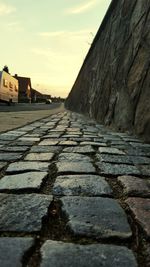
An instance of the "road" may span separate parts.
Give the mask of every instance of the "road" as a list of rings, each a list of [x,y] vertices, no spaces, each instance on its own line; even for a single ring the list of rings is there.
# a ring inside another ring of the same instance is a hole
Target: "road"
[[[56,112],[57,108],[50,110],[56,113],[53,116],[48,116],[44,119],[40,119],[24,127],[18,127],[17,131],[10,131],[0,135],[0,266],[5,267],[11,266],[36,267],[69,267],[97,266],[110,267],[150,267],[150,257],[150,193],[149,189],[150,179],[150,146],[134,136],[123,133],[114,132],[92,120],[73,112]],[[30,114],[44,111],[31,111]],[[20,114],[20,112],[13,112],[13,114]],[[5,112],[6,115],[12,112]]]
[[[61,112],[64,110],[64,105],[61,103],[54,103],[49,105],[45,104],[37,103],[35,104],[21,103],[13,106],[9,106],[2,104],[0,104],[0,132],[2,132],[16,128],[24,125],[31,122],[48,116],[54,114]]]

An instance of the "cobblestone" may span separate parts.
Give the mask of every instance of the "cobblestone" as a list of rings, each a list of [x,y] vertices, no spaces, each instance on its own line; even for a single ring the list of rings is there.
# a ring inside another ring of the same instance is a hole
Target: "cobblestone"
[[[42,224],[42,220],[43,216],[47,214],[47,210],[52,200],[52,196],[48,196],[37,194],[24,194],[20,195],[4,194],[0,193],[0,204],[1,202],[0,211],[0,231],[4,231],[23,232],[35,232],[40,231]]]
[[[0,170],[6,166],[7,164],[7,162],[0,162]]]
[[[65,161],[65,162],[69,161],[74,162],[74,161],[76,162],[80,161],[79,162],[83,161],[81,162],[90,162],[91,160],[91,158],[89,156],[77,153],[60,153],[58,159],[60,162]]]
[[[105,195],[110,196],[112,195],[112,191],[108,184],[103,177],[98,176],[94,175],[66,175],[63,176],[58,176],[54,185],[53,190],[53,194],[56,195],[61,195],[72,196],[70,195],[79,196],[77,195],[86,196],[101,196]]]
[[[70,147],[64,149],[63,152],[65,152],[70,153],[68,152],[73,153],[79,153],[88,154],[95,153],[95,150],[91,147],[93,146],[87,145],[86,146],[82,146]]]
[[[14,146],[26,146],[30,147],[36,143],[35,141],[31,141],[25,140],[27,141],[23,140],[25,141],[19,140],[15,141],[14,142],[9,144],[9,145]]]
[[[148,179],[142,179],[137,177],[131,176],[121,176],[117,178],[121,185],[122,185],[124,194],[130,196],[148,197],[150,197],[150,180]]]
[[[43,145],[45,146],[38,145],[36,146],[32,146],[30,150],[30,152],[37,153],[50,153],[48,152],[53,153],[59,153],[61,149],[60,145],[59,147],[55,146],[47,146]]]
[[[50,133],[48,134],[43,136],[44,139],[48,139],[52,138],[56,139],[60,137],[61,136],[60,132],[59,134]]]
[[[26,172],[29,171],[47,171],[48,169],[48,167],[50,163],[46,162],[31,161],[29,162],[21,161],[19,162],[11,163],[8,167],[6,171],[6,173],[13,173],[17,172],[15,173],[26,171]]]
[[[0,134],[0,140],[9,141],[15,140],[17,137],[17,136],[5,134]]]
[[[139,168],[140,171],[143,176],[147,176],[150,177],[150,165],[140,165]]]
[[[4,147],[0,147],[0,151],[11,152],[24,152],[28,150],[28,147],[26,146],[2,146]]]
[[[27,155],[24,159],[24,160],[31,161],[48,161],[52,160],[53,156],[54,158],[54,153],[31,153],[27,154]]]
[[[66,267],[77,267],[75,266],[83,267],[87,266],[90,267],[96,267],[100,266],[111,267],[113,266],[122,267],[122,266],[127,267],[131,266],[133,267],[137,267],[136,261],[133,254],[130,250],[126,248],[121,246],[103,245],[99,244],[89,245],[81,245],[69,243],[65,243],[56,241],[47,240],[44,244],[41,249],[42,259],[41,267],[61,267],[62,265]]]
[[[77,144],[77,142],[75,141],[61,141],[60,140],[59,145],[64,146],[76,146]]]
[[[24,141],[32,142],[36,142],[40,141],[40,138],[34,137],[21,137],[17,140]]]
[[[103,147],[104,146],[105,148],[106,144],[107,143],[100,142],[102,143],[98,142],[94,142],[84,141],[85,142],[81,142],[80,145],[85,145],[98,146],[96,147],[102,146]]]
[[[24,238],[20,237],[1,237],[0,240],[0,266],[3,267],[8,267],[12,266],[21,267],[22,265],[22,258],[25,252],[32,247],[34,242],[33,238],[27,237]]]
[[[41,146],[45,146],[43,145],[48,146],[53,146],[57,145],[59,141],[58,140],[46,139],[42,141],[38,144]]]
[[[75,162],[61,161],[63,162],[58,162],[56,165],[58,170],[58,174],[63,173],[86,173],[84,174],[89,173],[96,173],[96,171],[93,165],[91,164],[93,163],[87,162],[89,163],[85,162]]]
[[[107,148],[103,147],[105,148],[101,147],[100,146],[99,151],[102,155],[103,153],[106,154],[112,154],[123,155],[126,153],[116,148],[112,148],[106,147]]]
[[[0,153],[0,161],[12,161],[19,160],[22,156],[22,154],[18,153],[7,153],[3,152],[5,153]]]
[[[26,172],[26,173],[14,175],[4,176],[0,181],[0,190],[8,190],[29,189],[39,189],[42,183],[43,179],[47,176],[47,172]]]
[[[117,202],[117,201],[112,199],[99,197],[62,197],[63,209],[69,217],[69,221],[67,224],[76,235],[82,235],[90,237],[102,238],[106,238],[117,237],[123,239],[129,238],[132,234],[129,226],[124,212]]]
[[[97,165],[99,168],[99,170],[100,174],[111,175],[117,176],[120,175],[140,175],[140,171],[135,167],[137,166],[132,165],[118,164],[104,163],[100,164],[102,163],[97,163]]]
[[[17,266],[77,266],[81,267],[100,266],[109,267],[136,266],[149,267],[150,229],[149,225],[150,217],[150,144],[146,144],[136,137],[123,133],[116,132],[78,114],[67,111],[40,120],[0,135],[0,237],[0,246],[3,256],[0,252],[0,266]]]
[[[148,238],[149,237],[150,237],[150,204],[150,199],[136,198],[128,198],[126,201],[126,202],[129,206],[130,209],[135,217],[136,221],[140,224],[142,228],[145,232]]]
[[[117,156],[119,155],[102,154],[100,154],[102,155],[98,154],[96,155],[98,163],[99,161],[101,162],[112,163],[116,164],[114,163],[130,164],[132,165],[133,164],[131,158],[129,156],[125,155],[121,155]]]

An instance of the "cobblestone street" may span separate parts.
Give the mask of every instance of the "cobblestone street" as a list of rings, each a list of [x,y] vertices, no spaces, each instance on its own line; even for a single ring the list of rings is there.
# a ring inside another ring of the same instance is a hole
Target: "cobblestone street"
[[[39,120],[13,130],[0,134],[0,167],[1,171],[0,184],[0,267],[16,267],[20,266],[27,267],[97,267],[101,266],[108,267],[150,267],[150,145],[137,138],[126,133],[115,132],[76,113],[65,111]]]

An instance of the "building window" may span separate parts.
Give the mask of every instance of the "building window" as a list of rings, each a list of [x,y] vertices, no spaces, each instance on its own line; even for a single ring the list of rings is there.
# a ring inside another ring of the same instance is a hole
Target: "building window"
[[[5,79],[3,79],[3,85],[4,87],[8,87],[8,81]]]
[[[18,92],[18,87],[19,86],[15,85],[15,91]]]
[[[9,83],[9,87],[12,88],[13,88],[13,84],[10,82]]]

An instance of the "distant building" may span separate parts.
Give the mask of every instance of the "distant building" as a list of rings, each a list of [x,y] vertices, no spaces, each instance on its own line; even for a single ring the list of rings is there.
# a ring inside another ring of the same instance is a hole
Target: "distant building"
[[[36,90],[32,88],[31,91],[31,101],[34,102],[45,102],[47,98],[48,99],[51,99],[51,95],[45,94],[43,94]]]
[[[18,102],[26,102],[30,103],[31,101],[31,79],[27,77],[24,77],[18,76],[16,73],[14,77],[18,80],[19,90],[18,98]]]

